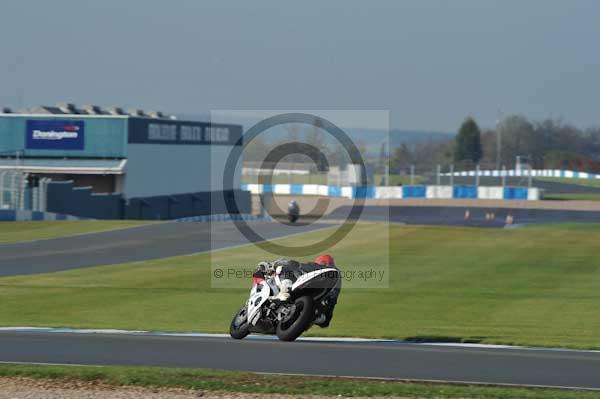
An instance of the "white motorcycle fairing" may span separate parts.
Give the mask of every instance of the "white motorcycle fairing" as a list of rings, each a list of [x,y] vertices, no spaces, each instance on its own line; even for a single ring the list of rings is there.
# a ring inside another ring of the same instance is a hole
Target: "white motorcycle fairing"
[[[251,291],[250,296],[247,302],[247,318],[248,322],[252,325],[256,325],[261,315],[261,307],[264,303],[270,296],[271,290],[269,286],[266,281],[265,281],[253,286]]]
[[[304,284],[316,277],[322,274],[330,272],[334,272],[338,273],[338,270],[334,268],[323,268],[325,269],[321,269],[317,270],[304,274],[297,279],[293,284],[291,290],[293,291]]]

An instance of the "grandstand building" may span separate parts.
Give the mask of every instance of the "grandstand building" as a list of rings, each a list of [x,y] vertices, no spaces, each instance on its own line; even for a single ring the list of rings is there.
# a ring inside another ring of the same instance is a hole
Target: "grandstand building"
[[[146,204],[163,197],[172,202],[174,197],[200,194],[239,190],[241,183],[241,167],[233,173],[234,177],[228,187],[222,186],[226,159],[232,151],[241,157],[240,138],[242,134],[242,127],[238,125],[180,120],[160,112],[147,112],[140,110],[125,111],[119,107],[103,108],[91,105],[79,107],[69,103],[60,103],[55,106],[39,106],[26,111],[13,112],[7,108],[0,108],[0,171],[17,171],[28,175],[28,185],[35,186],[39,179],[50,179],[54,182],[71,182],[74,189],[87,187],[94,194],[119,195],[127,204],[133,199],[146,199]],[[196,213],[190,210],[185,216]]]

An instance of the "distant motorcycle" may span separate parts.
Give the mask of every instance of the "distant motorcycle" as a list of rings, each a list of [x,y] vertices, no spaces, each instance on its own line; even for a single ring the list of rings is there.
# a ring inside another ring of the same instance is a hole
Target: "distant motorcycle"
[[[333,290],[339,289],[341,276],[339,270],[333,267],[316,267],[304,266],[304,269],[298,271],[290,291],[290,298],[286,302],[275,299],[278,289],[274,279],[276,274],[272,271],[264,276],[254,275],[252,288],[246,304],[235,315],[230,326],[230,336],[235,339],[244,339],[249,333],[276,334],[281,341],[293,341],[313,325],[321,323],[326,318],[326,314],[332,295]]]
[[[291,200],[288,205],[288,220],[290,223],[294,223],[298,220],[300,213],[300,209],[298,204],[295,200]]]

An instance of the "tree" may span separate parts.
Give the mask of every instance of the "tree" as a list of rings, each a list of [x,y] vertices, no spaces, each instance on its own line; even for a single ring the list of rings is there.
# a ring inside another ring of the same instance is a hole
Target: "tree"
[[[458,162],[465,161],[471,161],[476,164],[481,158],[482,154],[481,139],[481,133],[477,124],[473,118],[469,117],[468,116],[462,124],[455,140],[454,156],[454,160]]]
[[[390,160],[390,173],[396,174],[405,173],[409,167],[413,160],[412,154],[409,148],[404,141],[400,146],[396,147],[392,156]]]
[[[501,152],[502,164],[512,168],[515,164],[516,156],[527,156],[533,167],[539,166],[543,156],[544,144],[543,132],[535,129],[532,123],[528,121],[525,117],[518,115],[509,115],[499,125],[501,140]]]

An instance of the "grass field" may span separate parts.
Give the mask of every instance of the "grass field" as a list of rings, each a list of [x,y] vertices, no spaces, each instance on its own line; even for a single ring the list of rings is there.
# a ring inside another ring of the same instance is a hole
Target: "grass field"
[[[136,226],[148,223],[141,221],[126,221],[118,220],[106,221],[34,221],[12,222],[0,222],[0,243],[7,243],[46,239],[75,235],[84,233],[104,231],[109,230]]]
[[[388,177],[389,186],[407,185],[411,185],[411,179],[410,175],[402,174],[403,175],[397,174],[390,174]],[[384,175],[375,174],[373,180],[373,185],[384,185]],[[424,176],[418,175],[414,175],[412,184],[416,185],[421,184],[427,180]]]
[[[579,185],[585,186],[596,187],[600,187],[600,179],[580,178],[571,178],[549,177],[535,177],[535,181],[536,180],[559,183]]]
[[[359,379],[310,377],[295,376],[290,378],[239,372],[197,369],[158,368],[140,367],[57,366],[0,364],[0,377],[26,377],[57,381],[80,382],[78,386],[88,386],[92,383],[102,383],[114,386],[174,387],[204,391],[241,392],[260,394],[315,395],[338,397],[341,396],[423,398],[529,399],[600,399],[600,393],[594,392],[517,388],[408,383]]]
[[[596,201],[600,201],[600,193],[550,193],[548,194],[544,194],[544,200],[563,200],[561,201],[570,200],[577,200]]]
[[[600,225],[557,225],[506,230],[447,227],[392,226],[388,232],[383,224],[362,224],[331,250],[344,270],[358,269],[367,265],[384,265],[387,260],[387,233],[390,238],[389,288],[343,289],[331,328],[309,330],[312,335],[381,337],[420,340],[458,341],[586,348],[600,348],[600,289],[600,251]],[[0,278],[0,326],[57,326],[182,331],[226,332],[233,313],[246,299],[250,281],[242,280],[243,289],[211,289],[210,253],[133,264],[92,268],[42,275]],[[267,256],[253,245],[214,253],[211,260],[217,265],[241,265],[250,267]],[[298,246],[306,240],[327,235],[330,231],[321,231],[279,241]]]

